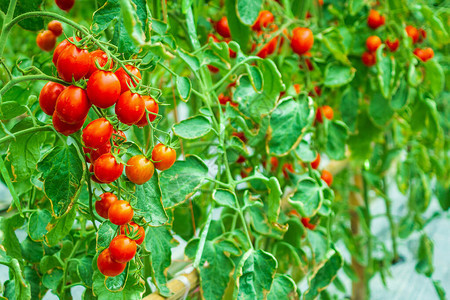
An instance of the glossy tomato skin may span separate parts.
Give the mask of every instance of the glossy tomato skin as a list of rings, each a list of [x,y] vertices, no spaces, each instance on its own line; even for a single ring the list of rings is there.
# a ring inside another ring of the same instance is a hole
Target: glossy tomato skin
[[[77,123],[72,124],[68,124],[62,121],[59,117],[55,111],[52,118],[52,122],[54,127],[56,131],[66,136],[68,136],[76,132],[81,129],[85,121],[85,119],[84,119]]]
[[[127,177],[130,181],[136,184],[141,185],[150,180],[153,175],[154,171],[154,167],[153,163],[142,155],[137,155],[130,158],[127,163],[125,170]]]
[[[130,204],[126,201],[122,200],[121,200],[114,202],[110,207],[108,211],[108,217],[110,221],[114,224],[119,226],[124,225],[128,223],[132,220],[134,213],[133,209]]]
[[[367,66],[370,67],[376,64],[376,55],[373,53],[367,51],[363,53],[361,58],[363,63]]]
[[[413,25],[409,25],[405,27],[405,30],[408,36],[412,39],[412,43],[414,44],[418,42],[419,38],[419,32],[416,27],[412,26]]]
[[[107,54],[103,51],[99,49],[98,50],[92,51],[90,54],[91,59],[90,68],[86,76],[88,78],[96,71],[98,70],[96,65],[96,61],[101,67],[103,67],[107,64],[108,60],[108,58]],[[112,60],[109,62],[111,63],[110,67],[112,68],[114,65]]]
[[[142,117],[136,124],[137,126],[142,127],[148,125],[147,116],[147,114],[150,121],[151,122],[152,122],[158,117],[154,114],[158,114],[159,108],[158,103],[151,97],[147,95],[142,96],[145,104],[146,111]],[[150,113],[146,112],[148,111],[152,113]]]
[[[97,70],[90,76],[87,85],[87,93],[90,100],[92,104],[100,108],[104,109],[114,105],[117,101],[121,93],[121,88],[120,83],[117,77],[114,73],[109,71]]]
[[[379,14],[379,12],[375,10],[371,9],[369,13],[369,15],[367,21],[368,26],[373,29],[376,29],[381,26],[385,24],[385,17]]]
[[[58,97],[56,102],[55,111],[61,120],[66,123],[71,124],[75,124],[85,119],[89,111],[91,104],[87,96],[86,91],[78,87],[71,85],[63,90]]]
[[[90,68],[90,55],[88,51],[84,49],[81,49],[72,44],[68,46],[63,50],[59,56],[56,64],[58,73],[61,78],[65,81],[70,82],[73,80],[77,81],[83,78],[88,72]]]
[[[161,143],[159,143],[153,148],[152,153],[152,160],[154,161],[154,165],[158,170],[163,171],[168,169],[173,165],[176,160],[176,152],[173,148],[168,147]]]
[[[118,200],[117,196],[112,193],[107,192],[100,195],[100,200],[96,201],[95,204],[95,208],[97,213],[103,218],[108,219],[108,213],[110,206]]]
[[[56,36],[50,30],[46,30],[41,32],[37,35],[36,42],[36,43],[41,50],[49,52],[50,51],[55,47],[56,43]]]
[[[97,259],[97,266],[99,270],[103,275],[107,276],[112,277],[116,276],[120,274],[124,271],[126,267],[126,263],[120,263],[115,261],[111,258],[110,251],[107,247],[106,249],[101,252]]]
[[[269,11],[265,10],[261,11],[260,12],[257,19],[253,25],[252,26],[252,30],[257,31],[259,31],[268,26],[274,22],[274,18],[273,14]]]
[[[377,36],[371,36],[367,38],[366,43],[367,50],[371,52],[375,52],[381,44],[382,43],[381,39]]]
[[[130,235],[137,232],[139,238],[135,240],[136,244],[141,245],[145,238],[145,229],[134,222],[130,222],[129,224],[122,225],[120,228],[120,233],[123,235],[127,234]],[[131,230],[127,227],[130,226],[131,228]]]
[[[110,254],[112,259],[117,262],[122,263],[126,263],[134,258],[137,248],[136,242],[124,235],[117,235],[111,242],[109,246]]]
[[[230,28],[229,27],[227,17],[224,16],[216,23],[215,28],[218,34],[225,38],[230,38],[231,36]]]
[[[292,35],[291,43],[291,47],[295,53],[299,54],[297,55],[302,55],[311,50],[312,47],[314,43],[314,37],[312,31],[308,28],[298,27],[293,30]]]
[[[317,153],[316,158],[315,157],[314,161],[311,162],[311,168],[316,169],[317,169],[320,163],[321,158],[319,153]]]
[[[97,149],[109,142],[113,132],[113,127],[107,119],[103,118],[98,119],[94,120],[87,125],[83,130],[82,136],[83,142],[85,146],[93,149]]]
[[[71,10],[74,5],[75,1],[76,0],[55,0],[55,2],[60,9],[65,11],[67,12]]]
[[[396,39],[392,41],[391,42],[388,38],[385,43],[391,52],[395,52],[398,49],[399,45],[399,41],[400,40]]]
[[[134,93],[128,90],[120,96],[116,104],[115,108],[115,112],[119,121],[125,124],[130,125],[137,124],[145,113],[145,102],[141,95]]]
[[[48,30],[52,32],[56,37],[58,37],[62,34],[63,30],[62,25],[59,21],[55,20],[49,22],[47,26]]]
[[[123,93],[127,91],[129,91],[129,85],[136,86],[129,76],[125,71],[123,68],[119,68],[115,73],[120,82],[121,88],[121,93]],[[136,76],[140,79],[141,79],[141,74],[138,68],[135,67],[130,65],[125,65],[126,69]],[[141,80],[137,80],[138,83]]]
[[[106,183],[110,183],[118,179],[122,174],[124,168],[123,164],[117,162],[114,156],[110,152],[102,155],[95,161],[94,166],[94,174],[101,182]]]
[[[310,218],[304,217],[302,219],[301,217],[301,222],[305,228],[307,228],[311,230],[314,230],[316,226],[316,225],[310,223]]]
[[[68,41],[67,39],[66,39],[59,43],[57,47],[55,48],[53,56],[52,61],[55,66],[57,65],[57,61],[61,53],[70,45],[72,45],[69,41],[69,40],[72,41],[73,43],[73,37],[70,37]],[[76,40],[79,41],[82,39],[76,36]]]
[[[333,183],[333,178],[332,174],[328,171],[327,170],[323,170],[321,175],[321,179],[325,181],[329,187],[330,185],[331,187],[332,181]]]
[[[421,48],[416,48],[413,52],[421,61],[425,62],[434,57],[434,52],[431,48],[419,49]]]
[[[39,97],[39,103],[42,110],[42,111],[48,115],[52,116],[55,110],[56,103],[57,99],[60,94],[65,88],[66,87],[58,83],[53,82],[49,82],[44,85],[44,86],[41,91]]]
[[[334,116],[334,112],[332,108],[330,106],[326,105],[324,106],[322,106],[322,113],[328,120],[332,120]]]

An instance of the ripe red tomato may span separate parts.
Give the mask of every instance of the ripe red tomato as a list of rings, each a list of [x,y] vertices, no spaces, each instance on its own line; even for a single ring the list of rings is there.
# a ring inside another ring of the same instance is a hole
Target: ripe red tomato
[[[276,171],[279,165],[279,161],[278,161],[277,157],[271,157],[270,161],[271,165],[271,171],[274,172]]]
[[[103,118],[98,119],[94,120],[87,125],[83,130],[82,136],[83,142],[85,146],[93,149],[97,149],[109,142],[113,132],[113,127],[107,119]]]
[[[86,92],[82,89],[78,87],[71,85],[63,90],[59,96],[56,102],[55,111],[61,120],[66,123],[71,124],[79,123],[80,121],[85,119],[91,106],[91,104],[88,99]]]
[[[95,207],[97,214],[106,219],[108,219],[108,211],[111,205],[117,201],[119,201],[118,200],[117,196],[112,193],[107,192],[100,195],[100,200],[96,201],[95,203]]]
[[[321,158],[319,153],[318,151],[316,158],[315,157],[314,161],[311,162],[311,168],[316,169],[317,169],[320,163]]]
[[[421,61],[425,62],[434,57],[434,52],[431,48],[419,49],[421,48],[416,48],[413,52]]]
[[[87,93],[89,98],[93,105],[104,109],[109,107],[115,104],[119,98],[121,93],[121,88],[120,83],[117,77],[114,73],[109,71],[97,70],[90,77],[87,86]]]
[[[301,90],[301,88],[300,84],[294,84],[293,86],[296,93],[296,94],[300,94]]]
[[[75,1],[76,0],[55,0],[56,5],[62,10],[66,11],[67,12],[71,10],[74,5]]]
[[[120,228],[120,233],[123,235],[127,234],[128,235],[132,235],[138,233],[136,234],[140,237],[138,239],[134,240],[137,243],[135,244],[141,245],[145,238],[145,229],[134,222],[130,222],[129,224],[123,225]]]
[[[90,68],[88,74],[85,76],[88,78],[96,71],[98,70],[96,65],[96,61],[102,67],[103,67],[107,64],[108,60],[108,58],[107,54],[103,51],[99,49],[90,53],[91,61]],[[112,68],[114,66],[112,59],[110,67]]]
[[[126,136],[124,132],[120,130],[118,132],[114,130],[113,135],[113,142],[115,146],[117,146],[123,143],[127,140]]]
[[[282,167],[282,171],[285,178],[288,179],[289,177],[288,170],[291,173],[295,172],[294,171],[293,165],[290,163],[284,163]]]
[[[56,37],[59,37],[62,33],[63,30],[62,25],[59,21],[55,20],[52,21],[47,24],[47,29],[53,33]]]
[[[219,68],[216,67],[212,65],[207,65],[208,68],[210,72],[214,73],[218,73],[219,72]]]
[[[380,15],[378,11],[371,9],[369,13],[369,15],[367,21],[368,26],[372,28],[372,29],[376,29],[381,26],[385,24],[385,17]]]
[[[325,181],[329,187],[330,185],[331,187],[332,181],[333,183],[333,178],[332,174],[328,171],[327,170],[323,170],[321,175],[321,179]]]
[[[71,124],[66,123],[61,120],[55,111],[52,118],[52,122],[54,127],[57,132],[61,133],[66,136],[70,135],[76,132],[81,129],[85,121],[85,118],[77,123]]]
[[[419,36],[419,32],[416,27],[412,26],[413,25],[409,25],[405,27],[406,32],[408,36],[412,39],[412,43],[414,44],[418,42]]]
[[[127,263],[120,263],[115,261],[111,258],[110,251],[107,247],[106,249],[101,252],[97,259],[97,266],[99,270],[103,275],[107,276],[112,277],[116,276],[120,274],[125,270],[126,264]]]
[[[252,30],[257,31],[259,31],[263,29],[261,28],[265,28],[269,25],[274,22],[274,18],[273,14],[269,11],[265,10],[261,11],[260,10],[258,17],[255,22],[252,26]]]
[[[111,151],[111,144],[112,143],[108,142],[106,143],[97,149],[92,149],[84,147],[83,148],[84,153],[87,154],[89,153],[89,157],[87,156],[85,156],[86,160],[87,161],[93,164],[101,155],[112,152]]]
[[[117,235],[111,242],[109,246],[110,254],[112,259],[117,262],[122,263],[126,263],[134,258],[137,248],[136,242],[124,235]]]
[[[328,120],[332,120],[334,116],[334,112],[332,108],[330,106],[326,105],[324,106],[322,106],[321,109],[323,114]]]
[[[132,220],[134,213],[133,209],[130,204],[126,201],[122,200],[118,200],[111,205],[108,211],[108,217],[111,222],[116,225],[124,225],[128,223]]]
[[[321,123],[323,123],[323,119],[321,109],[319,106],[316,112],[315,121]]]
[[[70,45],[61,52],[59,56],[56,64],[58,73],[60,77],[64,80],[71,83],[73,78],[76,82],[81,79],[88,73],[90,66],[90,55],[88,51],[84,49],[79,48],[74,45]]]
[[[225,38],[230,38],[231,36],[230,28],[229,27],[227,17],[224,16],[215,24],[215,28],[218,34]]]
[[[361,58],[363,63],[367,66],[370,67],[376,64],[376,55],[374,53],[368,52],[367,51],[363,53]]]
[[[95,161],[94,166],[94,174],[101,182],[106,183],[110,183],[118,179],[122,174],[124,168],[123,164],[117,162],[114,156],[110,152],[102,155]]]
[[[367,38],[366,43],[367,50],[371,52],[375,52],[381,44],[382,43],[381,39],[377,36],[371,36]]]
[[[119,68],[115,73],[120,82],[121,88],[121,93],[123,93],[129,90],[129,85],[136,86],[129,76],[125,71],[123,68]],[[134,75],[141,79],[141,74],[138,68],[135,67],[130,65],[126,65],[125,68],[129,71]],[[135,80],[138,82],[141,80]]]
[[[125,123],[123,124],[131,125],[135,124],[140,121],[142,117],[145,113],[145,102],[141,95],[134,93],[128,90],[124,93],[122,93],[117,102],[115,108],[115,112],[120,122]]]
[[[168,169],[173,165],[176,160],[176,152],[173,148],[168,147],[161,143],[159,143],[153,148],[152,153],[152,160],[154,161],[154,165],[158,170],[163,171]]]
[[[397,39],[393,40],[395,41],[390,41],[388,38],[385,43],[386,43],[387,46],[391,52],[395,52],[398,48],[399,46],[399,40]]]
[[[71,45],[72,44],[68,41],[70,40],[71,41],[73,42],[73,37],[70,37],[69,40],[65,39],[61,43],[57,44],[59,45],[55,48],[53,56],[52,61],[55,66],[57,65],[57,61],[60,55],[67,47]],[[79,41],[82,39],[76,36],[76,40]]]
[[[137,155],[130,158],[127,163],[125,170],[127,176],[130,181],[136,184],[141,185],[150,180],[153,175],[154,171],[154,166],[152,162],[142,155]]]
[[[60,94],[65,88],[66,87],[58,83],[53,82],[49,82],[44,85],[44,86],[41,91],[39,97],[39,103],[42,110],[42,111],[48,115],[52,116],[55,110],[56,102],[57,99]]]
[[[150,96],[146,95],[142,96],[142,97],[145,103],[145,105],[146,111],[142,117],[136,124],[137,126],[142,127],[148,125],[147,116],[148,114],[148,118],[152,123],[156,118],[156,114],[158,113],[159,109],[158,103]],[[152,113],[147,113],[147,111],[151,112]]]
[[[314,37],[312,31],[308,28],[298,27],[293,30],[292,35],[291,43],[291,47],[296,54],[300,55],[304,54],[309,51],[310,51],[314,43]]]
[[[39,33],[36,38],[36,42],[38,46],[41,50],[49,52],[50,51],[55,47],[56,41],[56,37],[53,33],[53,32],[49,30],[46,30]]]
[[[426,39],[427,35],[425,30],[421,28],[419,29],[418,30],[419,34],[419,38],[418,42],[421,43],[425,40],[423,39]]]
[[[301,221],[304,227],[310,229],[310,230],[314,230],[316,226],[316,225],[310,223],[310,218],[303,217],[302,219],[301,217]]]

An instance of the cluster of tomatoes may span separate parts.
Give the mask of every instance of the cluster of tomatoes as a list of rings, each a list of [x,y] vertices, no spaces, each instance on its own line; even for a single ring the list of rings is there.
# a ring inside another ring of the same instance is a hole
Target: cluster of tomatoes
[[[53,50],[56,44],[57,37],[58,37],[62,34],[63,30],[62,25],[59,21],[55,20],[52,21],[47,24],[47,30],[46,30],[39,32],[36,38],[36,42],[38,46],[41,50],[46,51],[48,52]]]

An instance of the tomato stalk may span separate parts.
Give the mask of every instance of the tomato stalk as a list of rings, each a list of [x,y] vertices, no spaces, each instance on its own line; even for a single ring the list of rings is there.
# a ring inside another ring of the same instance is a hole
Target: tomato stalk
[[[12,79],[5,85],[3,87],[0,91],[0,96],[2,96],[10,89],[15,85],[22,82],[37,81],[42,80],[47,81],[51,81],[62,84],[66,86],[70,84],[66,82],[61,79],[55,77],[42,74],[38,74],[40,75],[30,75],[22,76],[15,78]]]
[[[17,0],[10,0],[8,8],[7,13],[3,21],[2,32],[1,30],[0,39],[0,58],[3,57],[3,53],[6,43],[6,42],[9,32],[8,28],[7,30],[8,23],[10,23],[13,18],[14,13],[17,2]]]

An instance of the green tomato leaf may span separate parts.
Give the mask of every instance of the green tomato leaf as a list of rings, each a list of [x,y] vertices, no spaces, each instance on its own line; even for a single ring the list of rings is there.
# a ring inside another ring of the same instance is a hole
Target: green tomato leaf
[[[66,235],[68,235],[74,223],[76,215],[76,209],[72,209],[62,217],[54,220],[47,226],[48,232],[45,236],[46,241],[49,246],[53,246],[58,244]]]
[[[0,243],[6,251],[7,255],[13,258],[20,259],[22,258],[22,254],[19,241],[15,233],[15,230],[23,225],[24,220],[19,214],[15,214],[7,219],[3,217],[0,217]]]
[[[46,227],[50,222],[52,218],[50,211],[43,209],[45,210],[38,210],[32,213],[30,216],[28,223],[28,233],[32,240],[37,241],[42,241],[44,237],[44,235],[48,232]]]
[[[112,224],[108,219],[101,224],[97,233],[97,247],[100,248],[102,247],[105,248],[109,247],[110,241],[114,238],[117,231],[118,226],[114,224]]]
[[[95,267],[93,278],[93,291],[95,295],[100,300],[137,300],[142,299],[145,289],[145,283],[142,278],[138,275],[129,271],[127,275],[125,270],[122,274],[115,277],[106,277]],[[95,258],[94,264],[96,265],[97,262]],[[131,261],[127,264],[130,265]]]
[[[353,79],[357,70],[353,67],[340,65],[333,63],[328,65],[325,71],[325,78],[324,85],[328,87],[338,87],[350,83]]]
[[[405,105],[409,102],[409,98],[410,94],[408,85],[406,80],[401,80],[397,92],[393,94],[390,104],[391,108],[395,110],[399,110],[403,109]]]
[[[385,125],[391,118],[393,116],[394,112],[389,104],[390,101],[384,97],[379,93],[373,93],[371,101],[370,99],[369,113],[371,117],[375,124],[381,127]]]
[[[249,26],[253,24],[256,20],[259,14],[262,4],[262,0],[237,0],[237,15],[241,22],[244,24]]]
[[[319,210],[322,204],[323,200],[323,194],[322,190],[317,181],[312,178],[307,177],[299,181],[294,192],[290,197],[288,201],[292,206],[298,210],[303,217],[311,217],[315,215]]]
[[[176,83],[178,95],[179,95],[182,101],[186,102],[189,100],[191,93],[192,89],[192,85],[190,79],[186,77],[178,76],[177,75]]]
[[[182,121],[180,123],[173,125],[173,130],[176,135],[184,139],[197,139],[209,133],[212,128],[211,123],[209,119],[200,115],[195,116]]]
[[[44,0],[18,0],[14,12],[14,17],[17,17],[23,14],[28,12],[39,11]],[[41,17],[36,17],[32,18],[28,18],[17,23],[24,29],[32,31],[36,31],[40,30],[44,28],[44,19]],[[0,0],[0,8],[6,16],[10,0]]]
[[[351,64],[347,56],[347,51],[343,43],[343,38],[339,31],[340,30],[334,29],[324,34],[322,40],[324,44],[337,60],[341,62],[341,63],[345,65],[349,65]]]
[[[340,110],[343,120],[349,128],[351,132],[354,132],[356,127],[356,122],[358,113],[360,93],[357,89],[351,86],[345,90],[342,96],[340,106]]]
[[[272,286],[266,300],[290,299],[298,299],[294,296],[296,296],[297,288],[295,283],[293,279],[288,275],[276,273]]]
[[[42,281],[43,284],[46,288],[56,290],[60,282],[63,277],[64,271],[61,269],[53,269],[51,272],[43,274]]]
[[[328,128],[328,138],[326,146],[326,152],[330,159],[340,160],[345,158],[345,152],[346,142],[348,135],[348,127],[341,121],[330,121]]]
[[[5,101],[0,104],[0,118],[4,120],[7,120],[12,119],[25,113],[27,110],[25,106],[21,105],[17,102],[13,101]]]
[[[237,201],[236,196],[232,191],[223,189],[215,189],[213,193],[212,197],[219,205],[224,206],[237,210],[236,205]]]
[[[77,270],[78,274],[81,279],[86,285],[87,286],[92,286],[93,284],[93,270],[92,266],[93,258],[92,256],[85,256],[78,260],[77,265]]]
[[[395,76],[395,60],[390,56],[384,56],[383,51],[383,47],[379,47],[377,51],[377,62],[376,66],[378,74],[377,78],[380,86],[381,93],[385,98],[390,99],[392,95],[393,89],[393,84]]]
[[[270,177],[270,178],[267,184],[266,183],[268,190],[268,218],[269,222],[274,223],[278,222],[278,216],[280,212],[280,209],[282,192],[279,181],[276,177]]]
[[[431,277],[432,273],[434,272],[433,259],[434,245],[432,241],[426,234],[422,234],[420,241],[418,250],[417,255],[418,260],[416,264],[415,269],[418,273],[426,275],[427,277]]]
[[[226,13],[229,27],[231,32],[232,40],[236,41],[244,52],[247,50],[249,40],[251,31],[250,28],[241,22],[237,14],[237,0],[228,0],[225,2],[226,8]]]
[[[429,88],[434,96],[435,97],[436,97],[443,91],[445,83],[445,79],[444,72],[441,66],[437,61],[436,59],[432,59],[425,63],[425,75],[424,82],[425,86]]]

